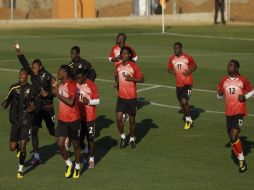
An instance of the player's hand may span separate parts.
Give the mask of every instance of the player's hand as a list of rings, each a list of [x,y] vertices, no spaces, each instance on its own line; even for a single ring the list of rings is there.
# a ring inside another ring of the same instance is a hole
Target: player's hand
[[[58,84],[56,80],[54,79],[52,79],[51,82],[51,86],[53,87],[57,87]]]
[[[113,86],[115,87],[113,88],[118,88],[118,83],[116,81]]]
[[[52,88],[52,95],[53,93],[56,97],[59,93],[59,89],[56,87],[58,86]]]
[[[32,102],[28,107],[27,110],[29,113],[35,111],[36,107]]]
[[[191,70],[185,70],[183,74],[185,77],[189,76],[191,74]]]
[[[16,45],[15,43],[14,47],[18,55],[22,54],[21,53],[21,51],[19,43],[16,41]]]
[[[5,101],[7,100],[3,101],[1,105],[3,109],[6,109],[7,107],[7,101]]]
[[[43,97],[47,97],[48,96],[48,92],[47,92],[42,88],[41,87],[40,95]]]
[[[85,105],[89,105],[90,102],[89,99],[88,99],[85,97],[83,97],[83,100],[82,100]]]
[[[239,95],[238,98],[239,101],[242,102],[246,101],[246,99],[244,95]]]

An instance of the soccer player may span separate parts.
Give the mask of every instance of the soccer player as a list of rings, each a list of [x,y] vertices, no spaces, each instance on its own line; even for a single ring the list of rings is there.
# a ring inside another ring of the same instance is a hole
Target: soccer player
[[[135,121],[137,101],[137,90],[136,83],[143,83],[144,79],[143,75],[136,64],[132,62],[131,52],[132,52],[131,48],[127,47],[123,47],[121,50],[120,55],[122,61],[123,62],[116,67],[115,87],[118,88],[118,97],[116,107],[116,120],[118,129],[121,137],[120,148],[124,148],[126,145],[126,139],[124,131],[124,127],[123,114],[126,113],[129,115],[130,131],[130,136],[129,143],[132,148],[135,148],[136,144],[135,143],[135,125],[136,125]]]
[[[195,71],[197,67],[195,62],[191,56],[186,53],[182,53],[182,45],[179,41],[174,44],[174,55],[172,55],[169,59],[168,68],[168,72],[170,72],[174,74],[176,78],[176,92],[177,98],[181,108],[181,111],[184,112],[185,122],[184,129],[190,129],[193,123],[190,113],[189,99],[191,95],[191,91],[193,83],[192,74]]]
[[[25,56],[21,53],[21,49],[19,44],[17,43],[15,46],[18,58],[21,64],[28,72],[31,77],[31,81],[35,92],[35,96],[39,98],[38,109],[39,111],[35,113],[32,129],[32,137],[33,155],[33,159],[31,160],[31,164],[34,165],[40,164],[41,160],[40,161],[39,148],[39,138],[38,134],[39,130],[42,126],[42,121],[44,120],[47,128],[50,135],[54,136],[55,128],[54,130],[55,122],[55,114],[53,104],[53,100],[54,96],[51,91],[51,82],[54,78],[51,73],[50,73],[43,67],[42,63],[39,59],[35,59],[30,66]]]
[[[114,63],[116,67],[119,63],[120,65],[122,61],[120,56],[120,52],[123,47],[129,47],[127,43],[126,42],[127,37],[125,33],[119,33],[116,38],[116,42],[114,46],[112,48],[110,54],[108,58],[110,62]],[[133,48],[130,47],[130,50],[131,48],[133,54],[132,58],[133,60],[131,61],[136,62],[138,58]]]
[[[239,172],[244,172],[248,169],[245,161],[242,145],[239,136],[240,131],[243,125],[243,118],[247,113],[246,104],[246,100],[250,98],[250,97],[254,95],[254,91],[248,80],[243,76],[239,74],[239,70],[240,66],[239,62],[236,60],[231,60],[228,64],[227,68],[228,76],[223,77],[219,84],[217,88],[217,96],[220,100],[224,94],[226,105],[225,113],[226,117],[227,131],[230,141],[233,153],[236,155],[239,161]]]
[[[15,151],[18,147],[20,151],[19,162],[19,166],[17,174],[17,178],[21,179],[24,175],[23,171],[26,155],[26,146],[29,139],[31,129],[32,125],[35,108],[35,104],[34,93],[32,85],[28,84],[27,80],[29,72],[23,68],[19,71],[19,82],[11,86],[7,96],[4,100],[2,104],[3,108],[5,109],[10,105],[9,117],[11,125],[10,140],[10,144],[9,146],[11,151]]]
[[[80,147],[80,116],[79,109],[77,103],[77,85],[76,81],[71,80],[71,68],[67,65],[62,65],[59,69],[57,77],[60,81],[60,85],[58,87],[55,83],[52,83],[53,88],[52,91],[59,100],[58,113],[58,124],[56,128],[56,132],[57,142],[59,149],[60,153],[62,156],[67,166],[65,174],[66,179],[67,178],[71,177],[72,173],[73,164],[68,157],[67,151],[65,147],[65,143],[67,136],[71,140],[74,148],[75,160],[75,167],[74,172],[72,178],[80,178],[80,156],[81,152]]]
[[[81,134],[80,132],[81,140],[85,138],[81,136],[86,136],[86,137],[88,141],[89,153],[89,157],[88,168],[94,168],[95,164],[94,158],[95,150],[95,145],[94,141],[95,135],[95,129],[96,111],[96,107],[100,102],[99,96],[96,84],[87,78],[88,74],[88,72],[82,69],[78,69],[76,73],[76,79],[78,83],[77,85],[78,91],[78,96],[79,100],[78,103],[80,111],[81,117]]]
[[[72,71],[72,78],[75,79],[75,75],[77,70],[80,69],[87,70],[87,71],[89,75],[87,78],[93,81],[95,81],[97,75],[94,69],[90,63],[86,60],[81,58],[80,55],[80,48],[77,46],[75,46],[71,48],[71,61],[68,65],[71,67]]]

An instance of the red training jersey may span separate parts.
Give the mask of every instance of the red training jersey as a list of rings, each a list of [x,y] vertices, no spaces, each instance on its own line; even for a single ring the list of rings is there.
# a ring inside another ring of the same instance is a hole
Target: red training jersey
[[[137,65],[138,64],[132,63],[134,62],[128,61],[130,62],[126,65],[121,64],[116,67],[116,75],[118,78],[118,83],[119,81],[118,87],[119,85],[118,92],[118,97],[125,99],[133,99],[137,97],[137,90],[136,83],[131,81],[127,81],[126,78],[126,76],[127,74],[134,78],[139,78],[143,77],[143,76]]]
[[[188,75],[187,77],[182,74],[187,70],[196,66],[196,64],[192,57],[185,53],[184,53],[179,57],[173,55],[169,58],[168,69],[172,71],[174,71],[176,78],[176,86],[178,87],[182,87],[186,85],[193,85],[193,79],[192,74]]]
[[[253,89],[249,82],[245,77],[238,75],[238,76],[234,78],[230,78],[229,76],[225,76],[220,82],[217,88],[217,92],[219,93],[223,93],[225,97],[226,105],[225,113],[227,116],[231,116],[241,114],[246,115],[247,113],[246,102],[240,102],[238,99],[239,95],[244,95],[251,91]]]
[[[58,119],[64,122],[72,122],[80,119],[79,109],[78,108],[76,98],[77,100],[77,91],[76,82],[72,80],[68,80],[65,84],[60,84],[59,87],[59,94],[66,98],[70,98],[71,97],[75,98],[75,101],[73,106],[70,106],[64,103],[63,101],[59,100]]]
[[[121,56],[120,55],[121,47],[118,45],[114,45],[111,49],[111,51],[109,55],[109,60],[110,62],[112,58],[116,58]],[[125,47],[128,47],[132,50],[133,54],[133,60],[136,61],[137,61],[137,56],[135,50],[131,47],[126,44]],[[116,67],[123,62],[121,61],[123,60],[118,60],[120,61],[114,62],[114,63]]]
[[[83,97],[85,97],[90,100],[95,99],[99,99],[99,95],[96,84],[92,81],[88,79],[83,83],[85,84],[77,84],[79,101],[78,102],[80,112],[81,116],[84,121],[94,121],[96,118],[96,106],[92,105],[85,105],[82,103],[83,99]]]

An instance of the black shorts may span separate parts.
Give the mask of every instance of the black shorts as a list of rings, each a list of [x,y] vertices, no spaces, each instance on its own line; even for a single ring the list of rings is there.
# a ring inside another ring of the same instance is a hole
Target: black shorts
[[[42,125],[42,120],[44,120],[48,129],[50,128],[54,128],[55,124],[55,114],[54,109],[53,107],[50,107],[46,108],[42,108],[39,112],[35,114],[34,118],[33,127],[40,127],[41,129]]]
[[[77,140],[80,138],[80,126],[81,128],[80,120],[79,120],[72,122],[64,122],[60,120],[58,120],[58,124],[56,128],[55,135],[57,137],[69,137],[70,139]]]
[[[182,87],[176,87],[176,95],[179,102],[183,101],[182,100],[182,99],[186,99],[189,100],[191,96],[192,90],[192,86],[190,85],[186,85]]]
[[[85,137],[89,140],[94,140],[95,136],[95,121],[91,121],[85,122],[87,121],[82,121],[81,124],[81,128],[80,137],[82,141],[83,139],[83,142]]]
[[[10,136],[10,142],[17,142],[23,140],[29,141],[30,140],[31,130],[31,126],[26,126],[26,125],[24,126],[14,125],[11,127]]]
[[[116,105],[116,112],[119,112],[126,113],[131,116],[136,116],[137,103],[137,99],[136,98],[134,99],[125,99],[118,97]]]
[[[240,114],[239,115],[227,116],[226,117],[227,131],[229,134],[232,128],[235,129],[236,129],[240,131],[243,125],[243,121],[244,115]]]

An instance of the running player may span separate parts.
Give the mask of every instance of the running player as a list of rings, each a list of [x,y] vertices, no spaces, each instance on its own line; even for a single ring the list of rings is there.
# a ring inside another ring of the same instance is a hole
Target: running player
[[[10,104],[10,109],[9,116],[11,125],[10,140],[10,147],[9,145],[11,151],[15,151],[19,147],[20,151],[19,162],[19,166],[17,174],[17,178],[21,179],[24,175],[23,171],[26,155],[26,145],[30,138],[29,138],[32,126],[33,118],[35,109],[34,94],[33,87],[27,81],[29,72],[23,68],[19,71],[19,82],[11,86],[7,96],[4,100],[2,105],[5,110]]]
[[[110,62],[114,63],[115,65],[116,66],[122,62],[120,55],[120,52],[123,47],[129,47],[127,43],[126,42],[127,37],[125,33],[119,33],[116,38],[116,42],[114,46],[111,49],[110,54],[108,58]],[[135,62],[136,62],[138,58],[133,48],[130,47],[131,51],[132,49],[133,56],[132,61]]]
[[[33,155],[33,159],[31,160],[31,164],[34,165],[40,164],[41,160],[40,161],[39,148],[39,136],[38,134],[39,130],[42,126],[42,121],[44,120],[46,124],[46,126],[50,135],[54,136],[55,128],[54,130],[55,122],[55,114],[53,104],[53,100],[54,96],[51,92],[51,82],[54,78],[51,73],[50,73],[43,67],[42,63],[39,59],[35,59],[32,63],[31,68],[27,60],[24,55],[24,54],[21,53],[20,45],[17,43],[15,46],[16,51],[18,56],[18,58],[22,66],[28,71],[31,76],[31,81],[35,92],[35,96],[39,98],[40,102],[38,106],[38,111],[35,115],[32,128],[32,137]]]
[[[122,47],[120,54],[122,62],[116,68],[116,80],[115,85],[118,89],[118,97],[116,107],[116,120],[118,129],[121,137],[120,148],[124,148],[126,145],[126,139],[124,131],[124,127],[123,114],[126,113],[129,115],[130,131],[130,136],[129,143],[132,148],[135,148],[136,144],[135,143],[135,125],[136,125],[135,121],[137,101],[137,90],[136,83],[144,83],[144,78],[137,65],[131,61],[132,59],[132,52],[131,48],[127,47]]]
[[[242,146],[241,142],[239,138],[239,134],[243,125],[243,118],[247,113],[246,104],[246,100],[250,98],[250,97],[254,95],[254,91],[248,80],[243,76],[239,74],[239,70],[240,66],[239,62],[236,60],[231,60],[228,64],[227,68],[228,76],[223,77],[219,84],[217,88],[217,96],[220,100],[225,95],[226,106],[225,113],[226,117],[227,131],[230,141],[233,153],[236,155],[239,161],[239,172],[244,172],[248,169],[246,164]]]
[[[58,124],[56,130],[57,143],[59,148],[60,153],[62,156],[67,166],[65,174],[66,179],[67,178],[71,177],[72,173],[73,164],[68,157],[68,153],[65,147],[65,143],[67,136],[71,140],[74,148],[75,160],[75,167],[74,172],[72,178],[80,178],[80,156],[81,152],[80,147],[80,115],[79,110],[77,104],[77,89],[76,85],[77,85],[76,81],[70,80],[71,74],[71,68],[67,65],[62,65],[59,69],[57,77],[60,81],[60,85],[58,86],[54,83],[52,83],[53,88],[52,91],[55,96],[59,98],[58,117]]]
[[[96,111],[96,107],[100,102],[99,96],[96,84],[87,78],[88,74],[87,71],[86,71],[82,69],[78,69],[76,73],[76,77],[78,84],[77,83],[79,101],[78,105],[80,110],[81,118],[81,139],[85,139],[82,136],[86,136],[86,137],[88,141],[89,153],[89,157],[88,168],[94,168],[95,164],[94,157],[95,150],[95,145],[94,141],[95,137],[95,129]]]
[[[190,113],[189,99],[191,95],[191,91],[193,83],[192,74],[196,69],[197,67],[195,62],[191,56],[186,53],[182,53],[182,45],[179,41],[174,44],[174,55],[171,56],[169,60],[168,67],[168,72],[170,72],[174,74],[176,78],[176,93],[178,101],[183,112],[184,113],[185,121],[184,129],[190,129],[192,125],[193,122]]]

